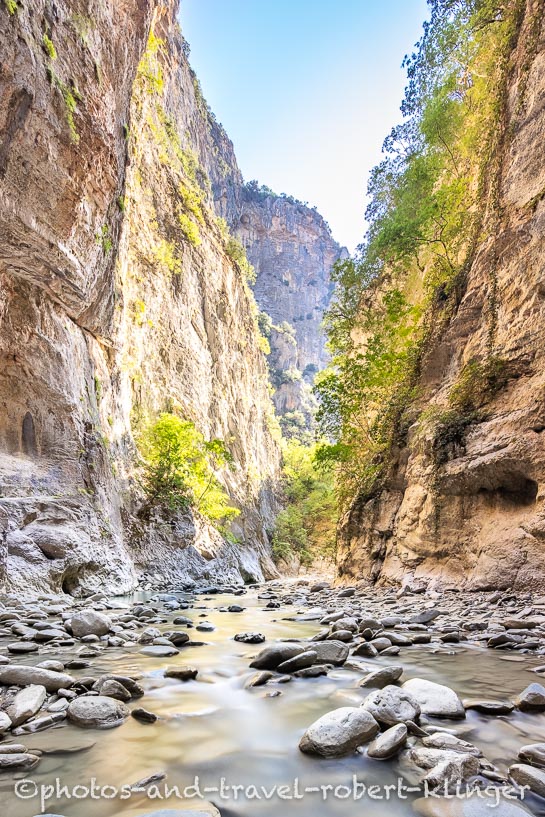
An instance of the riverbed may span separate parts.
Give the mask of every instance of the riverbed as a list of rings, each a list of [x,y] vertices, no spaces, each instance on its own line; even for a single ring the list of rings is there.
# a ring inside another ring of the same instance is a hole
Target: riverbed
[[[304,608],[288,605],[269,610],[257,587],[242,596],[223,594],[195,596],[180,592],[176,597],[193,605],[182,612],[196,624],[209,621],[215,629],[198,635],[206,644],[185,647],[174,657],[158,658],[142,655],[140,646],[109,648],[92,660],[92,668],[72,672],[76,677],[112,673],[137,677],[146,694],[135,703],[160,717],[150,725],[129,718],[120,727],[106,730],[82,729],[67,722],[23,739],[28,748],[45,752],[38,767],[30,771],[1,775],[0,782],[5,817],[32,817],[40,812],[38,789],[57,780],[71,792],[75,786],[90,787],[94,778],[97,798],[84,797],[85,787],[69,798],[50,791],[45,811],[69,817],[135,817],[164,808],[199,810],[202,800],[214,803],[224,817],[313,817],[411,815],[419,791],[386,794],[385,786],[396,786],[400,777],[409,788],[417,778],[401,759],[373,760],[363,752],[332,760],[306,756],[297,747],[305,728],[322,715],[340,706],[358,706],[370,691],[357,685],[368,671],[394,664],[404,667],[403,681],[416,676],[449,685],[462,698],[513,698],[529,683],[540,680],[532,670],[543,663],[543,657],[527,654],[509,654],[471,643],[412,645],[395,656],[355,659],[319,678],[293,678],[287,684],[271,681],[262,687],[244,688],[255,672],[248,665],[262,647],[233,640],[238,632],[261,632],[266,638],[265,645],[282,639],[310,639],[322,628],[318,621],[295,621]],[[545,741],[545,713],[515,712],[493,717],[468,710],[465,720],[434,722],[476,745],[502,773],[517,760],[518,749],[525,744]],[[190,665],[199,671],[196,679],[185,682],[163,677],[165,667]],[[24,659],[24,663],[66,658],[66,649],[51,645]],[[158,782],[143,791],[122,794],[123,788],[156,774]],[[525,802],[535,815],[545,814],[544,801],[532,796]],[[356,784],[379,786],[374,796],[362,795]],[[114,599],[117,608],[135,601],[135,597]],[[243,612],[226,612],[233,603],[244,607]],[[158,629],[172,630],[172,623],[163,623]],[[98,790],[104,786],[106,796],[98,798]],[[17,783],[23,796],[13,793]],[[20,781],[31,780],[26,789]]]

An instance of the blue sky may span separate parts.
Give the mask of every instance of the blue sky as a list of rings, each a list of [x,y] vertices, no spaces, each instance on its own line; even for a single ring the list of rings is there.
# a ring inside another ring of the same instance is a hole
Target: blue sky
[[[255,178],[278,192],[285,192],[317,206],[332,228],[335,238],[352,251],[364,235],[365,190],[369,171],[380,159],[382,140],[400,119],[399,110],[406,78],[401,66],[403,56],[413,48],[427,14],[426,0],[182,0],[181,23],[183,32],[191,47],[191,62],[200,79],[205,97],[233,140],[238,161],[246,181]]]

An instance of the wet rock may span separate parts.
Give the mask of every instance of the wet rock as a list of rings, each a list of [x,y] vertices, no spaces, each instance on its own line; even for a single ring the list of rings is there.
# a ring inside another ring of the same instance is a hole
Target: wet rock
[[[426,610],[410,618],[410,623],[415,624],[429,624],[442,614],[443,612],[435,608]]]
[[[515,764],[510,766],[508,772],[511,779],[520,786],[528,786],[530,790],[541,797],[545,797],[545,771],[526,764]]]
[[[354,656],[365,657],[375,657],[378,655],[378,651],[374,645],[369,642],[364,642],[356,647],[353,653]]]
[[[16,727],[33,717],[41,708],[45,700],[47,692],[45,686],[41,685],[31,685],[18,692],[8,708],[7,713],[12,722],[12,726]]]
[[[406,689],[393,686],[386,686],[381,690],[371,693],[362,704],[363,708],[370,712],[379,723],[389,726],[410,721],[418,721],[421,711],[418,701]]]
[[[301,678],[313,678],[322,676],[327,675],[331,665],[319,664],[314,664],[313,666],[300,670],[294,673],[296,677]]]
[[[275,677],[273,672],[266,670],[253,674],[245,683],[245,688],[250,688],[262,686],[266,684],[270,680]]]
[[[65,720],[66,716],[66,712],[59,712],[57,713],[51,713],[27,722],[12,730],[12,734],[15,736],[35,733],[46,730]]]
[[[474,710],[483,714],[492,715],[501,715],[511,713],[515,708],[513,703],[509,701],[472,699],[465,699],[463,702],[465,709]]]
[[[111,619],[104,614],[92,609],[84,609],[74,614],[70,621],[70,627],[74,636],[78,638],[90,635],[102,636],[108,634],[112,625]]]
[[[528,764],[540,767],[545,769],[545,743],[527,744],[519,749],[518,755],[519,759]]]
[[[480,766],[478,758],[471,754],[423,747],[419,747],[409,750],[408,756],[420,768],[431,770],[424,778],[432,789],[445,789],[449,791],[478,773]]]
[[[96,689],[100,695],[116,699],[127,703],[132,697],[129,691],[120,683],[112,679],[100,679],[93,685],[93,689]]]
[[[435,717],[458,719],[465,717],[465,710],[461,701],[458,696],[453,690],[446,686],[429,681],[425,679],[415,678],[406,681],[403,685],[403,689],[409,692],[419,703],[423,714]]]
[[[515,699],[515,705],[522,711],[532,712],[545,711],[545,688],[541,685],[537,683],[532,683],[521,692]]]
[[[346,588],[338,593],[338,598],[346,598],[353,597],[355,594],[355,588]]]
[[[258,644],[263,643],[266,639],[264,634],[258,633],[239,633],[234,636],[234,640],[238,642],[246,643],[251,644]]]
[[[31,642],[23,642],[17,642],[11,643],[7,645],[8,652],[12,654],[26,654],[30,653],[37,652],[39,648],[37,643]]]
[[[216,629],[214,625],[210,622],[202,622],[196,625],[196,630],[198,631],[207,632],[211,632],[215,630]]]
[[[401,723],[391,727],[374,739],[368,748],[367,752],[368,756],[377,759],[386,759],[395,755],[403,747],[407,740],[408,732],[406,725]]]
[[[392,647],[392,642],[386,637],[378,637],[372,639],[369,643],[380,653],[389,648]]]
[[[239,613],[243,612],[245,608],[239,605],[231,605],[226,609],[231,613]]]
[[[37,667],[23,665],[19,665],[0,666],[0,684],[20,686],[27,686],[33,684],[42,685],[46,688],[47,692],[56,692],[61,688],[70,688],[75,683],[75,679],[68,674],[56,672]]]
[[[6,754],[2,753],[0,756],[0,770],[33,769],[39,762],[40,758],[36,755],[28,753],[10,753]]]
[[[158,720],[158,716],[150,711],[143,708],[136,708],[131,711],[131,716],[139,722],[149,724],[154,723]]]
[[[342,707],[326,714],[320,718],[309,727],[301,739],[299,747],[302,752],[326,757],[335,757],[349,754],[372,739],[379,730],[379,726],[370,713],[360,707]]]
[[[153,645],[148,646],[140,650],[140,654],[145,655],[151,657],[171,657],[180,653],[174,646]]]
[[[182,646],[186,644],[190,641],[189,635],[185,632],[172,632],[174,633],[169,633],[168,638],[170,643],[177,647]]]
[[[277,671],[283,673],[292,673],[312,666],[317,661],[318,655],[316,651],[312,650],[307,650],[285,661],[278,665]]]
[[[370,673],[358,684],[362,687],[368,687],[377,689],[381,689],[386,686],[395,682],[403,675],[403,667],[395,666],[382,668]]]
[[[331,664],[335,666],[340,666],[345,663],[349,655],[349,649],[346,644],[334,640],[329,641],[319,642],[312,642],[312,650],[316,652],[317,656],[317,662],[327,664]]]
[[[68,718],[71,722],[80,727],[111,728],[121,725],[130,714],[128,707],[122,702],[115,699],[98,695],[100,696],[86,696],[80,697],[71,702],[68,708]]]
[[[99,682],[103,683],[110,680],[115,681],[123,686],[130,694],[132,699],[144,696],[144,689],[135,679],[128,676],[113,674],[107,674],[98,679]]]
[[[424,737],[423,736],[422,742],[425,747],[430,748],[439,749],[458,752],[463,754],[468,753],[480,757],[482,754],[478,747],[448,732],[438,732]]]
[[[261,669],[276,669],[278,665],[300,654],[306,650],[298,644],[282,643],[276,644],[272,644],[262,650],[250,664],[250,668]]]
[[[46,660],[35,665],[39,668],[50,670],[56,672],[63,672],[65,668],[65,664],[60,661],[54,660]]]
[[[164,677],[171,678],[185,682],[196,679],[198,674],[198,668],[187,666],[182,666],[178,667],[168,667],[164,673]]]

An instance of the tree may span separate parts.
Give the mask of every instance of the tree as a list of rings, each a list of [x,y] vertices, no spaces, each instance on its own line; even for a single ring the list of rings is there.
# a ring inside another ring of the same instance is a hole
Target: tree
[[[232,463],[232,458],[223,441],[217,438],[207,442],[191,421],[185,421],[173,414],[163,413],[144,430],[139,439],[140,450],[145,460],[143,468],[142,485],[147,498],[147,508],[157,505],[165,507],[172,511],[184,511],[193,507],[212,522],[225,522],[240,514],[239,510],[229,505],[228,495],[216,476],[218,470]]]

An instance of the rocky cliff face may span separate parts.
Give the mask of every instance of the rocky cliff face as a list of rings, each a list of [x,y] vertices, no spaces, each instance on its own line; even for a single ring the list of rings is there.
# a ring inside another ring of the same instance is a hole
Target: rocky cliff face
[[[302,413],[307,426],[311,421],[313,403],[309,388],[317,371],[323,369],[327,362],[324,334],[321,327],[324,313],[329,304],[332,288],[330,277],[331,266],[341,257],[346,257],[347,252],[334,241],[329,227],[318,212],[289,197],[276,196],[269,191],[247,185],[241,192],[240,210],[235,230],[247,249],[248,258],[256,270],[255,296],[260,308],[273,319],[269,334],[271,349],[270,367],[272,383],[276,390],[273,399],[286,431],[297,427],[297,413]]]
[[[545,168],[543,160],[545,69],[545,35],[541,3],[528,1],[510,65],[506,106],[496,164],[490,167],[500,200],[489,206],[481,242],[468,275],[466,292],[446,332],[437,340],[424,361],[421,382],[422,400],[414,407],[413,418],[427,406],[445,407],[448,393],[470,360],[483,360],[489,352],[491,309],[494,353],[504,372],[502,387],[487,400],[478,422],[453,430],[442,443],[438,458],[438,441],[420,419],[412,423],[405,443],[397,451],[383,492],[368,502],[356,499],[342,523],[340,532],[339,569],[343,579],[363,578],[384,583],[408,578],[470,588],[545,587],[543,545],[545,538],[545,452],[543,442],[545,423],[545,289],[543,271],[545,216]]]
[[[178,3],[132,0],[113,6],[82,0],[39,1],[18,7],[0,4],[0,451],[2,582],[9,590],[128,591],[141,570],[180,579],[193,577],[239,581],[274,573],[267,551],[267,534],[275,509],[273,489],[279,465],[279,450],[268,429],[272,412],[267,392],[267,374],[248,288],[241,271],[227,255],[213,207],[212,187],[237,174],[231,145],[209,114],[186,60],[175,18]],[[135,436],[145,419],[163,410],[175,410],[193,420],[206,436],[221,436],[230,447],[236,466],[221,477],[243,514],[234,532],[241,543],[231,545],[193,516],[141,524],[137,512],[141,499],[135,478]]]

